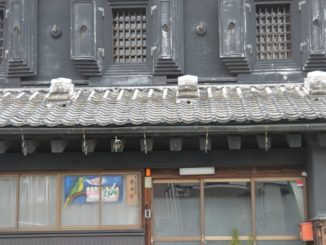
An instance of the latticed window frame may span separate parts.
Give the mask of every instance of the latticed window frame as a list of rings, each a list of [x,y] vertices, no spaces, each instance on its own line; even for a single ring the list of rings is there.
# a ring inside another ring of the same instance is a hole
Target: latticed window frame
[[[147,22],[146,8],[139,8],[135,9],[125,8],[118,8],[113,10],[113,21],[112,26],[113,32],[112,36],[113,40],[113,59],[114,63],[118,64],[123,63],[123,64],[138,63],[146,63],[147,54],[146,53],[147,48],[146,45],[146,20]]]
[[[256,4],[255,8],[256,30],[256,59],[260,61],[281,60],[286,60],[291,58],[292,49],[291,24],[291,7],[290,3],[278,3],[272,3]],[[267,14],[265,13],[272,9],[281,9],[278,13],[271,11]]]
[[[136,74],[148,75],[152,73],[152,58],[151,54],[152,38],[151,30],[152,28],[152,24],[149,1],[147,0],[108,0],[107,17],[106,24],[105,28],[107,33],[106,38],[107,38],[106,47],[109,52],[109,57],[108,57],[106,74],[115,75],[115,74],[119,75]],[[146,14],[146,33],[146,51],[143,56],[146,56],[146,61],[137,63],[135,62],[131,62],[119,63],[115,62],[114,45],[113,21],[114,16],[113,15],[114,11],[133,10],[144,10]]]
[[[300,50],[302,26],[301,27],[302,17],[300,9],[299,0],[252,0],[251,12],[250,17],[250,30],[247,34],[250,41],[253,44],[251,54],[253,65],[253,72],[260,72],[268,70],[294,69],[298,71],[301,71],[302,54]],[[291,52],[287,59],[264,59],[262,60],[257,58],[257,47],[256,14],[256,6],[259,5],[265,5],[263,4],[270,5],[285,4],[289,4],[290,6],[291,40]]]

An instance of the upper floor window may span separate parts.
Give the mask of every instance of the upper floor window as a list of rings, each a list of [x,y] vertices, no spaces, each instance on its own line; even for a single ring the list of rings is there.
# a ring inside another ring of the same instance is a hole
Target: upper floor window
[[[112,14],[113,16],[113,21],[112,25],[113,33],[112,37],[113,39],[113,57],[114,63],[146,63],[147,54],[146,53],[146,8],[141,8],[139,9],[114,9]]]
[[[300,48],[306,43],[300,41],[301,32],[300,25],[303,21],[300,9],[306,8],[308,4],[299,4],[299,0],[287,0],[283,1],[271,0],[221,0],[219,9],[220,35],[220,56],[231,73],[239,74],[255,72],[260,73],[267,70],[272,71],[279,71],[282,69],[291,69],[299,71],[302,63],[302,55]],[[273,80],[278,78],[275,76]]]
[[[104,23],[105,32],[105,40],[107,40],[104,45],[107,54],[103,74],[111,76],[111,75],[152,74],[152,69],[150,63],[152,60],[150,53],[150,48],[152,45],[152,41],[149,34],[152,23],[151,19],[147,17],[150,15],[149,1],[145,0],[128,1],[124,0],[108,0],[107,13]]]
[[[256,24],[257,60],[269,60],[288,59],[291,55],[291,33],[290,10],[290,4],[257,4],[256,7]]]
[[[183,48],[184,50],[183,31],[184,27],[183,22],[183,0],[171,0],[167,1],[159,0],[108,0],[104,1],[96,0],[72,0],[71,11],[71,58],[80,74],[86,77],[101,76],[112,76],[110,83],[115,83],[115,75],[152,75],[150,74],[173,76],[183,74],[184,59]]]

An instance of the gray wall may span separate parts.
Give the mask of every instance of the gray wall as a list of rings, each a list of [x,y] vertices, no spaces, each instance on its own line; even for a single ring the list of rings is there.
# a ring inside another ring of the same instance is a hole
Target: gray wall
[[[234,81],[243,82],[301,82],[304,75],[302,68],[307,60],[315,62],[306,62],[306,70],[325,69],[326,56],[317,59],[309,56],[313,52],[307,44],[300,53],[299,44],[304,41],[318,44],[324,41],[324,34],[311,36],[307,31],[310,24],[310,14],[315,15],[319,13],[302,14],[307,10],[317,11],[321,8],[325,8],[324,0],[309,1],[301,6],[302,10],[299,10],[299,0],[290,1],[292,8],[291,14],[292,58],[288,60],[275,60],[265,63],[257,63],[255,59],[255,0],[239,1],[224,1],[231,4],[226,9],[220,5],[222,1],[212,0],[184,0],[182,8],[184,17],[182,21],[178,22],[184,32],[182,44],[170,52],[177,52],[182,49],[180,60],[184,63],[177,73],[170,72],[155,73],[164,76],[147,82],[145,78],[134,80],[129,85],[142,85],[166,84],[166,75],[171,78],[168,82],[176,82],[175,78],[182,74],[190,74],[199,76],[202,82],[230,82]],[[55,77],[68,77],[74,80],[88,80],[85,76],[81,75],[82,71],[77,71],[76,65],[81,64],[75,61],[75,65],[71,60],[70,54],[71,38],[71,1],[63,0],[34,0],[37,11],[36,18],[32,18],[24,32],[37,25],[36,36],[25,41],[27,35],[18,40],[11,50],[18,50],[22,42],[26,55],[37,40],[36,54],[31,61],[27,60],[27,65],[24,59],[11,65],[12,73],[0,72],[0,86],[30,85],[29,81],[38,85],[46,83],[35,83],[37,81],[48,81]],[[99,79],[92,78],[89,84],[100,85],[110,85],[115,84],[113,80],[124,80],[120,78],[114,78],[114,74],[124,75],[128,77],[127,73],[110,73],[108,66],[108,61],[112,55],[112,49],[109,44],[112,37],[110,30],[111,21],[109,17],[108,0],[96,0],[97,7],[104,7],[106,11],[105,16],[97,19],[98,23],[96,33],[97,39],[96,43],[90,44],[89,48],[105,48],[104,67],[104,76]],[[220,23],[222,18],[227,22],[234,19],[240,24],[236,32],[241,29],[240,38],[249,40],[234,40],[230,38],[226,39],[229,47],[236,46],[226,51],[220,43],[221,36],[230,34],[230,30]],[[147,49],[149,50],[157,43],[151,43],[151,39],[155,40],[155,31],[161,27],[151,28],[153,16],[148,15],[147,19],[148,25],[147,29],[148,39]],[[50,27],[56,25],[63,33],[60,38],[52,38],[49,32]],[[206,27],[207,33],[203,36],[196,34],[195,29],[200,23]],[[8,21],[6,29],[5,38],[12,35],[12,21]],[[150,9],[152,3],[157,4],[158,0],[138,0],[147,4]],[[148,75],[148,69],[146,73],[135,68],[131,74]],[[163,69],[174,69],[173,64],[178,66],[178,62],[176,61]],[[84,71],[100,65],[90,63]],[[33,60],[37,63],[36,67],[29,67]],[[139,1],[125,0],[129,4],[134,4]],[[16,65],[20,66],[20,72],[15,71]],[[248,54],[247,50],[252,46],[252,53]],[[117,5],[118,0],[109,0]],[[285,76],[281,71],[287,68]],[[8,80],[8,74],[15,79]],[[7,46],[14,42],[6,41]],[[147,67],[153,67],[150,61]],[[92,62],[92,57],[86,62]],[[129,64],[125,70],[130,70]],[[25,82],[20,84],[20,79]],[[323,24],[318,28],[324,28]],[[319,29],[316,33],[322,33]],[[326,19],[323,13],[322,18]],[[97,16],[99,11],[95,11]],[[245,7],[244,2],[248,3]],[[223,61],[220,56],[224,57]]]
[[[308,185],[309,207],[309,217],[312,218],[317,216],[322,215],[326,216],[326,147],[321,147],[316,145],[312,145],[308,152],[308,166],[307,164],[308,172]]]
[[[245,74],[230,73],[233,68],[220,58],[220,40],[223,30],[219,25],[221,21],[223,10],[219,5],[219,0],[183,0],[183,17],[179,24],[184,30],[184,37],[181,54],[184,66],[179,74],[169,72],[160,74],[159,78],[149,78],[135,79],[127,85],[136,85],[145,84],[150,85],[159,83],[176,82],[175,78],[181,74],[190,74],[199,76],[202,82],[245,81],[268,82],[298,82],[302,80],[303,75],[300,62],[301,53],[299,52],[297,43],[300,38],[300,28],[296,27],[298,13],[293,15],[293,52],[296,66],[288,66],[292,71],[287,73],[287,81],[279,78],[280,71],[275,68],[268,79],[265,75],[265,70],[270,70],[270,66],[259,72],[250,72],[249,67]],[[0,74],[0,86],[13,86],[37,84],[42,85],[48,85],[44,83],[37,83],[51,80],[56,77],[66,77],[76,80],[87,80],[76,67],[70,56],[71,42],[71,1],[63,0],[37,0],[37,18],[30,21],[30,26],[37,25],[36,39],[37,43],[36,67],[33,74],[13,74],[14,79],[10,80],[6,79],[6,72]],[[115,84],[126,85],[113,82],[117,80],[122,81],[127,80],[110,73],[108,61],[112,52],[109,42],[111,35],[109,26],[111,22],[108,16],[109,7],[106,0],[96,0],[97,6],[104,6],[107,14],[101,20],[96,32],[97,37],[104,42],[100,46],[105,49],[103,76],[99,78],[92,78],[89,84],[98,86]],[[147,16],[148,26],[148,43],[146,47],[150,50],[155,43],[151,43],[151,39],[155,40],[154,33],[151,23],[152,16]],[[55,25],[63,32],[60,38],[53,38],[48,30]],[[248,27],[248,31],[242,35],[250,37],[255,51],[255,28]],[[195,33],[195,27],[202,23],[207,28],[207,33],[202,36]],[[249,15],[248,8],[244,8],[248,16],[253,22],[255,13],[253,1],[249,1],[252,5],[252,14]],[[251,55],[246,54],[247,65],[251,66],[255,52]],[[143,71],[128,67],[127,70],[134,69],[133,74],[146,75]],[[141,0],[150,7],[154,0]],[[245,16],[237,16],[239,23],[244,22]],[[166,81],[167,76],[173,80]],[[285,68],[283,62],[280,68]],[[133,0],[126,0],[133,4]],[[11,26],[6,26],[10,31]],[[241,44],[241,49],[246,45]],[[242,63],[241,58],[238,62]]]
[[[185,52],[185,74],[190,74],[205,77],[216,77],[231,76],[231,75],[224,65],[224,64],[219,57],[219,38],[218,5],[219,1],[213,0],[184,0],[184,8]],[[195,26],[203,22],[207,28],[207,34],[203,36],[200,36],[195,33]]]
[[[55,77],[68,77],[72,79],[82,79],[70,59],[70,1],[62,0],[39,0],[38,13],[38,75],[24,80],[48,80]],[[51,25],[57,25],[62,31],[62,37],[55,39],[49,35],[49,30]]]

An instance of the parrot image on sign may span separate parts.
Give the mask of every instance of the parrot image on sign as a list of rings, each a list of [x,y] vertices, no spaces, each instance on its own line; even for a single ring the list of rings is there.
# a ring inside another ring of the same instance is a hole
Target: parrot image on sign
[[[84,184],[85,178],[83,177],[78,177],[74,184],[70,190],[70,191],[68,195],[65,200],[64,207],[65,209],[68,204],[69,204],[78,196],[83,193],[84,188]]]

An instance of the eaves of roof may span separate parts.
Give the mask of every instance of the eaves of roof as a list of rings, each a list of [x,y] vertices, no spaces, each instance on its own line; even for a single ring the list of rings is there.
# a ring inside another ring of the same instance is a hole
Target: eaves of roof
[[[67,133],[81,130],[98,131],[140,131],[169,131],[177,129],[186,132],[192,127],[191,131],[200,133],[209,127],[210,131],[224,131],[235,132],[240,131],[280,131],[282,127],[287,131],[321,131],[325,130],[324,122],[326,118],[326,95],[312,96],[305,91],[303,84],[263,85],[221,85],[199,86],[199,98],[188,100],[177,100],[177,86],[161,87],[94,88],[77,88],[69,100],[58,103],[48,101],[49,89],[42,88],[0,89],[0,134],[14,132],[21,129],[40,132],[44,130],[56,132],[63,131]]]

